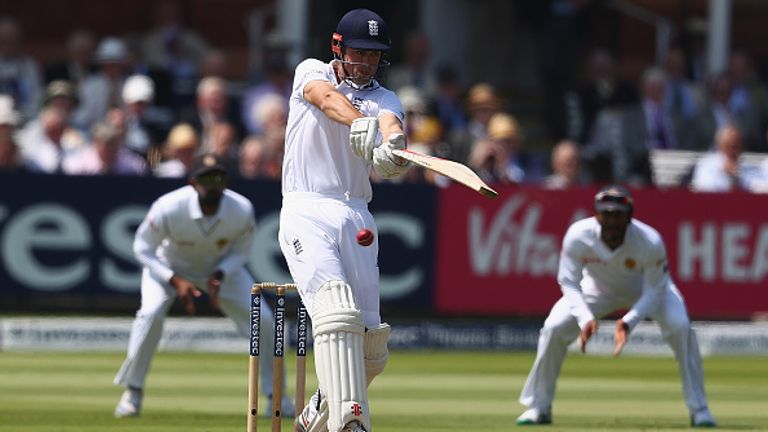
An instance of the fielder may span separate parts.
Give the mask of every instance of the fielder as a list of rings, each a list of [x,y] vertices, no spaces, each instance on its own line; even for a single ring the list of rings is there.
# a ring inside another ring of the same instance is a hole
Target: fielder
[[[116,417],[134,417],[140,414],[145,383],[152,359],[161,337],[165,317],[177,297],[191,316],[195,313],[194,299],[207,292],[212,305],[233,320],[240,334],[247,338],[249,334],[250,307],[250,291],[254,281],[245,266],[252,249],[255,223],[252,204],[248,199],[228,189],[228,177],[224,162],[214,155],[203,155],[195,160],[190,173],[189,184],[162,196],[153,203],[146,217],[137,230],[133,246],[135,255],[144,268],[141,286],[141,305],[132,326],[126,359],[113,382],[126,388],[114,412]],[[268,345],[264,350],[266,356],[272,355],[274,318],[270,309],[266,306],[262,314],[264,334],[262,341]],[[261,368],[262,393],[267,396],[271,405],[272,383],[272,361],[266,360]],[[288,397],[282,400],[283,411],[290,416],[296,410]]]
[[[548,424],[552,422],[552,405],[557,379],[569,345],[578,337],[581,350],[585,352],[586,343],[597,330],[599,318],[619,309],[628,308],[628,312],[616,322],[614,357],[620,354],[633,327],[646,317],[653,318],[660,325],[663,336],[672,349],[678,362],[685,400],[690,412],[692,427],[713,427],[717,424],[709,410],[704,389],[703,373],[697,340],[689,319],[683,298],[669,276],[664,243],[658,232],[650,226],[632,218],[633,200],[628,191],[620,186],[608,186],[596,194],[594,204],[595,216],[572,223],[565,235],[559,265],[558,280],[564,295],[553,307],[540,332],[537,355],[519,399],[528,408],[517,420],[517,425]]]
[[[366,386],[384,369],[388,355],[389,326],[380,321],[379,298],[378,239],[366,248],[356,243],[356,232],[367,227],[377,236],[376,225],[367,205],[373,195],[369,178],[371,166],[383,178],[400,177],[408,168],[408,162],[392,154],[392,149],[404,149],[406,141],[402,126],[404,115],[403,107],[394,93],[382,87],[375,78],[378,69],[387,64],[385,54],[390,48],[387,25],[375,12],[356,8],[340,19],[332,41],[333,60],[329,63],[309,58],[297,66],[290,99],[282,177],[283,202],[280,217],[279,242],[291,273],[312,320],[316,369],[320,387],[296,420],[296,431],[362,432],[371,430]]]

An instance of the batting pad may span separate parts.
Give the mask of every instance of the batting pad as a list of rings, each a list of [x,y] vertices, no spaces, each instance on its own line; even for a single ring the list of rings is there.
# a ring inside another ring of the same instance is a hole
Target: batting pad
[[[324,390],[328,404],[328,431],[333,432],[340,432],[345,425],[354,420],[359,421],[366,430],[370,430],[370,418],[367,397],[367,386],[364,355],[364,325],[361,311],[357,309],[351,287],[342,281],[331,281],[320,287],[314,298],[312,322],[313,328],[315,364],[320,387]]]
[[[365,334],[364,343],[364,353],[367,385],[369,386],[375,377],[382,373],[388,361],[388,347],[387,345],[391,330],[391,327],[386,323],[380,323],[377,327],[369,329]]]

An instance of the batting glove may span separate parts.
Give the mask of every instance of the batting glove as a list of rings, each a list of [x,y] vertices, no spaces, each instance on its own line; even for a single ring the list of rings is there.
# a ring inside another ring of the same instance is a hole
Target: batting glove
[[[362,117],[354,120],[351,125],[349,139],[351,147],[355,154],[362,158],[367,162],[371,162],[373,150],[377,141],[379,129],[378,119],[374,117]]]
[[[406,139],[403,133],[392,133],[387,141],[377,148],[373,149],[373,166],[377,174],[383,178],[390,179],[398,177],[404,174],[410,166],[410,162],[400,157],[395,155],[392,151],[396,149],[405,149]]]

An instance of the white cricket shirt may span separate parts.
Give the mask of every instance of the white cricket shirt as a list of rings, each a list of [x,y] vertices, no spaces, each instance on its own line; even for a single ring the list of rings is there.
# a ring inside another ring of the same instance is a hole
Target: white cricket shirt
[[[601,228],[595,216],[575,222],[570,226],[565,235],[559,264],[558,280],[564,295],[571,304],[571,310],[582,328],[594,316],[585,302],[585,298],[603,299],[618,303],[624,303],[632,306],[623,319],[631,328],[646,316],[661,301],[662,295],[671,283],[668,273],[667,258],[663,241],[659,233],[655,229],[633,218],[628,226],[623,245],[613,251],[604,244],[600,237]]]
[[[383,112],[391,112],[402,122],[404,117],[402,104],[393,92],[377,85],[371,90],[358,90],[337,79],[331,64],[315,59],[307,59],[298,65],[295,72],[287,124],[282,176],[282,189],[283,195],[293,192],[311,192],[331,196],[344,196],[364,199],[369,202],[372,196],[370,180],[370,164],[354,154],[349,145],[349,127],[328,118],[321,110],[304,99],[304,88],[307,83],[317,80],[327,81],[336,86],[364,116],[377,117]]]
[[[136,257],[153,275],[162,281],[169,281],[173,274],[177,273],[188,278],[207,279],[214,271],[221,270],[226,275],[243,266],[248,260],[253,243],[255,224],[252,204],[247,198],[231,190],[225,190],[217,214],[205,217],[200,207],[197,193],[191,185],[170,192],[157,199],[152,205],[147,215],[137,230],[133,246]]]

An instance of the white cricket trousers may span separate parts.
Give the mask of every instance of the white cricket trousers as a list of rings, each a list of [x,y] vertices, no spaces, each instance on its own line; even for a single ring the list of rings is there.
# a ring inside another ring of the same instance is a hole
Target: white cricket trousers
[[[366,328],[377,327],[381,322],[379,304],[378,232],[372,215],[363,199],[302,192],[291,192],[284,197],[280,216],[279,243],[293,278],[298,285],[302,300],[307,308],[310,316],[314,316],[313,304],[314,296],[320,287],[330,280],[344,281],[351,286],[357,306],[361,309]],[[363,227],[371,230],[376,238],[368,248],[357,244],[356,235]]]
[[[161,337],[165,318],[177,295],[176,290],[167,282],[158,280],[145,268],[142,275],[141,292],[141,305],[133,322],[131,331],[126,359],[114,380],[114,384],[135,388],[144,388],[151,362]],[[250,296],[253,279],[245,269],[242,268],[236,272],[226,275],[221,286],[218,299],[222,312],[233,321],[238,331],[243,337],[243,353],[247,352],[250,329]],[[273,370],[272,361],[274,338],[274,316],[267,303],[262,301],[260,382],[261,394],[272,395],[272,376]],[[201,291],[207,291],[207,280],[192,280]]]
[[[570,312],[568,302],[562,297],[553,307],[540,332],[536,357],[519,399],[520,403],[530,408],[536,408],[543,411],[550,411],[556,387],[556,382],[569,345],[578,337],[580,330],[576,319]],[[704,389],[701,358],[695,333],[692,328],[683,299],[677,288],[671,285],[660,303],[659,310],[651,312],[648,316],[659,324],[664,339],[672,349],[679,366],[685,401],[690,411],[694,412],[707,407],[707,401]],[[601,299],[586,297],[587,304],[595,316],[599,318],[618,309],[630,307],[632,305],[619,304]]]

